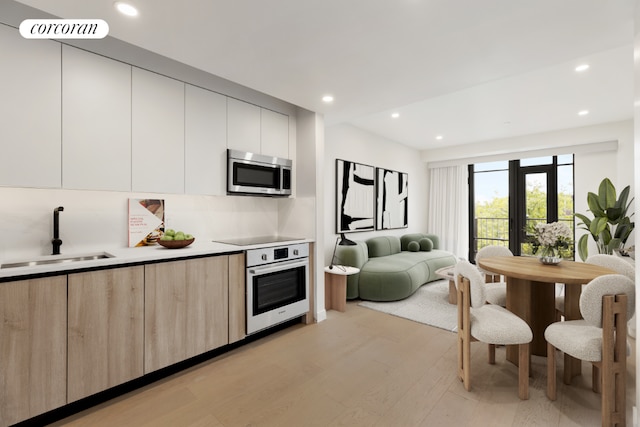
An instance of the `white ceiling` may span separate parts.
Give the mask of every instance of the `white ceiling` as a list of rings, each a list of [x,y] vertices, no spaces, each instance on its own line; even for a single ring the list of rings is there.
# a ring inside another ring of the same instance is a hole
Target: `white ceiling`
[[[634,0],[234,0],[131,0],[141,13],[134,19],[116,13],[112,0],[19,0],[23,3],[64,18],[101,18],[109,23],[110,35],[324,115],[326,125],[348,123],[422,150],[633,118],[633,28]],[[580,75],[573,68],[585,61],[592,67]],[[324,104],[320,98],[330,92],[336,99],[331,105]],[[577,116],[578,110],[590,110],[588,116]],[[400,112],[400,118],[391,119],[391,112]]]

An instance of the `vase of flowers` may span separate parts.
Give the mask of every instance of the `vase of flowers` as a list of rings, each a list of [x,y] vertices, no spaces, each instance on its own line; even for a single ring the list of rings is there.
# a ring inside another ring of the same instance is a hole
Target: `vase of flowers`
[[[549,265],[557,265],[562,261],[563,250],[567,250],[572,242],[572,231],[566,223],[562,222],[554,222],[552,223],[536,223],[532,230],[531,241],[533,249],[533,254],[538,254],[541,263]]]

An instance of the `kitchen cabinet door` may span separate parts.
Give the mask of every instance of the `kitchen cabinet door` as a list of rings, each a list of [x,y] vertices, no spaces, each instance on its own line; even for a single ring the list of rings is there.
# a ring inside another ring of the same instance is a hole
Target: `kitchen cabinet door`
[[[16,187],[61,188],[61,44],[55,41],[26,39],[22,38],[17,29],[0,24],[0,49],[2,60],[2,77],[0,81],[0,148],[3,154],[3,161],[0,170],[0,185]]]
[[[227,148],[261,154],[261,108],[257,106],[231,98],[227,98],[228,123]]]
[[[132,191],[137,192],[184,193],[184,83],[161,75],[133,67],[132,72]]]
[[[245,275],[245,254],[229,255],[229,343],[234,343],[246,337],[246,298]]]
[[[2,381],[0,388],[0,425],[5,426],[33,417],[66,404],[67,345],[66,340],[67,318],[67,276],[57,276],[56,277],[14,281],[0,284],[0,377]]]
[[[226,145],[227,122],[226,97],[217,93],[187,84],[185,88],[185,193],[190,194],[219,195],[226,195],[226,167],[227,162]]]
[[[127,267],[73,274],[68,275],[68,373],[68,402],[72,402],[115,386],[143,375],[144,295],[144,266]]]
[[[261,146],[262,154],[270,156],[285,158],[289,158],[289,116],[266,109],[261,109]]]
[[[68,46],[63,46],[62,55],[62,105],[62,141],[63,151],[62,184],[63,188],[75,189],[131,191],[131,66],[123,63]]]
[[[216,256],[212,257],[145,265],[145,374],[176,363],[221,346],[228,343],[228,256]]]

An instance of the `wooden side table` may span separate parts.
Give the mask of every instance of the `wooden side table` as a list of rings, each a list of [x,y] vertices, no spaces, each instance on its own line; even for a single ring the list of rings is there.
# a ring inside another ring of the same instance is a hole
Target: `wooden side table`
[[[355,267],[347,266],[333,265],[333,268],[325,267],[325,310],[334,309],[338,311],[344,312],[346,308],[346,296],[347,276],[354,274],[359,273],[359,269]]]
[[[457,305],[457,295],[455,283],[454,272],[454,266],[448,266],[450,267],[445,267],[438,269],[435,273],[441,278],[449,280],[449,296],[448,300],[450,304]]]

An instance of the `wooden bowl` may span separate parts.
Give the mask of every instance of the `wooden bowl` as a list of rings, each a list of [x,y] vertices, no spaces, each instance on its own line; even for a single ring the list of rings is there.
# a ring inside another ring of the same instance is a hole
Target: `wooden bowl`
[[[162,246],[169,249],[174,249],[183,248],[190,245],[196,239],[194,238],[186,240],[163,240],[159,239],[158,238],[157,243]]]

